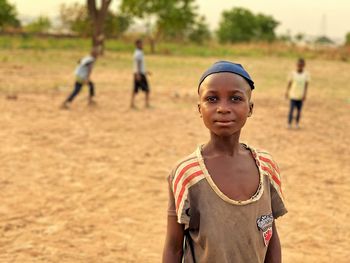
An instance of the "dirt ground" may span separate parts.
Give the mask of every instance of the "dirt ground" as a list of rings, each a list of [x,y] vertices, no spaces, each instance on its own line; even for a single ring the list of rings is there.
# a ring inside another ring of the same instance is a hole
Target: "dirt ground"
[[[14,51],[0,51],[0,182],[0,262],[78,262],[160,262],[166,227],[167,187],[166,178],[173,164],[180,158],[192,152],[197,145],[206,141],[208,134],[196,112],[196,84],[201,72],[218,58],[148,56],[147,66],[154,74],[150,77],[153,109],[143,109],[143,94],[137,97],[138,110],[129,110],[131,79],[131,54],[110,53],[98,62],[93,75],[97,86],[97,107],[86,106],[87,91],[81,93],[69,111],[59,109],[60,104],[70,91],[73,79],[72,72],[80,52],[44,51]],[[242,140],[256,147],[268,149],[279,164],[289,213],[277,222],[283,249],[284,262],[348,263],[350,256],[350,180],[349,151],[350,63],[315,60],[307,61],[307,68],[311,73],[312,79],[300,130],[286,130],[287,101],[283,97],[286,84],[286,75],[294,66],[294,59],[278,58],[232,58],[227,59],[243,62],[257,83],[254,93],[255,111],[243,131]],[[8,94],[17,94],[17,100],[5,99]]]

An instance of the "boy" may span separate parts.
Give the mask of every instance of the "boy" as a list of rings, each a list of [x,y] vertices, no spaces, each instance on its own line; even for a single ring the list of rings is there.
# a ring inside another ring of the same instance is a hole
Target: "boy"
[[[281,262],[281,248],[274,220],[287,212],[284,204],[278,167],[267,152],[255,149],[239,142],[241,131],[248,117],[252,115],[253,105],[251,98],[251,93],[254,88],[254,83],[248,74],[241,65],[225,61],[219,61],[207,70],[200,79],[198,89],[199,98],[198,109],[201,117],[210,134],[210,139],[208,143],[198,147],[196,151],[178,163],[169,176],[169,202],[167,231],[162,263],[181,262],[213,262],[224,263],[228,262],[245,263]]]
[[[149,96],[150,90],[146,76],[146,73],[151,74],[148,72],[146,72],[144,57],[143,48],[143,44],[142,40],[138,39],[135,43],[136,49],[134,53],[133,59],[134,61],[134,86],[131,99],[131,108],[135,108],[135,97],[139,90],[141,90],[146,93],[145,94],[145,105],[146,107],[150,107],[149,100]]]
[[[292,128],[292,123],[294,110],[296,107],[297,111],[295,120],[297,129],[299,128],[299,124],[303,102],[306,100],[307,91],[310,78],[308,72],[304,71],[305,64],[305,60],[301,57],[297,62],[297,70],[292,72],[289,77],[287,88],[286,92],[285,97],[290,99],[290,108],[288,118],[288,129]]]
[[[97,50],[93,49],[90,55],[86,56],[79,61],[79,65],[76,67],[75,74],[76,79],[74,89],[72,92],[64,102],[62,105],[63,110],[64,109],[69,109],[69,106],[77,95],[79,94],[83,85],[86,84],[89,86],[89,97],[88,101],[89,105],[91,105],[95,103],[93,99],[93,98],[95,94],[94,85],[90,78],[92,71],[93,66],[97,58],[98,54]]]

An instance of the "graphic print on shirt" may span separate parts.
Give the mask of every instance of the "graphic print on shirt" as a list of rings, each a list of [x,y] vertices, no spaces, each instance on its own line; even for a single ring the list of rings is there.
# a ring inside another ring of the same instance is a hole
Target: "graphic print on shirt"
[[[258,218],[257,219],[257,224],[258,230],[262,232],[262,235],[265,246],[269,246],[268,245],[273,233],[272,232],[273,217],[272,213],[268,215],[263,215]]]

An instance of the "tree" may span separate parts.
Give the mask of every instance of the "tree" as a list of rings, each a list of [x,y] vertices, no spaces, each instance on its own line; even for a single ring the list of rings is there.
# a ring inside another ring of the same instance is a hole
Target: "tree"
[[[20,23],[17,17],[17,12],[15,7],[7,2],[7,0],[0,0],[0,31],[7,27],[19,27],[20,25]]]
[[[292,36],[290,30],[287,30],[285,33],[281,34],[278,38],[279,40],[284,42],[291,43],[292,41]]]
[[[44,33],[48,32],[52,25],[52,24],[49,18],[45,16],[39,16],[37,19],[25,26],[25,30],[28,32],[33,33]]]
[[[320,36],[316,38],[315,42],[316,44],[325,45],[330,45],[334,44],[334,41],[329,38],[330,37],[324,36]]]
[[[274,31],[279,23],[270,16],[262,14],[255,15],[250,11],[246,9],[242,8],[234,8],[230,10],[223,12],[222,16],[217,33],[220,42],[224,43],[229,42],[233,43],[236,42],[246,42],[254,40],[265,41],[270,41],[275,40],[276,36]]]
[[[85,37],[93,35],[92,34],[91,25],[89,21],[88,11],[85,5],[82,5],[78,3],[74,3],[70,5],[62,4],[60,7],[59,15],[61,23],[63,28],[69,31]]]
[[[169,4],[164,10],[159,10],[158,15],[158,19],[156,24],[158,33],[158,35],[164,39],[173,40],[184,40],[187,36],[192,28],[196,18],[195,8],[193,5],[194,0],[179,0],[173,2],[173,4]],[[171,3],[171,1],[167,2]]]
[[[98,51],[98,53],[102,55],[104,50],[104,42],[105,38],[104,31],[105,22],[108,11],[108,8],[112,0],[101,0],[100,8],[98,10],[95,0],[87,0],[87,4],[89,15],[91,19],[92,33],[92,43],[93,49],[99,50]]]
[[[204,17],[202,15],[195,23],[189,35],[189,39],[193,42],[197,43],[198,44],[203,44],[203,43],[211,38],[211,34],[209,28],[209,27],[206,22]]]
[[[348,32],[345,37],[345,45],[346,45],[350,46],[350,32]]]
[[[104,30],[104,34],[108,37],[119,37],[128,29],[132,22],[132,18],[130,16],[118,13],[114,13],[110,11],[109,10],[106,18]]]
[[[302,33],[298,33],[295,35],[295,39],[298,41],[302,41],[305,37],[306,36]]]
[[[147,33],[151,43],[151,51],[154,52],[155,46],[155,41],[161,38],[164,39],[171,39],[182,40],[188,36],[195,22],[197,14],[196,11],[197,8],[194,4],[195,0],[150,0],[146,1],[132,0],[122,0],[121,5],[121,9],[123,12],[142,19],[146,22]]]
[[[228,42],[243,42],[252,40],[254,36],[256,28],[256,22],[253,13],[246,9],[240,8],[235,8],[231,10],[223,12],[221,20],[219,24],[219,29],[217,33],[218,35],[219,41],[223,43]]]
[[[274,31],[275,29],[279,24],[272,16],[268,16],[263,14],[259,14],[255,16],[256,23],[255,21],[256,26],[255,39],[258,40],[268,41],[270,42],[276,39],[276,36]]]
[[[70,5],[62,4],[60,7],[60,19],[62,24],[62,28],[69,31],[85,37],[92,37],[92,30],[91,23],[86,6],[78,3],[74,3]],[[104,31],[104,35],[108,37],[118,37],[127,30],[130,25],[132,21],[131,17],[129,16],[118,13],[114,13],[109,10],[105,21]]]

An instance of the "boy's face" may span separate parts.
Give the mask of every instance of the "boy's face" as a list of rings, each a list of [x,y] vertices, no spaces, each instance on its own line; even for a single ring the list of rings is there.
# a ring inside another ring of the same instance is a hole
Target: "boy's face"
[[[138,41],[136,44],[136,46],[138,49],[142,49],[143,48],[143,44],[142,41]]]
[[[247,119],[252,114],[253,104],[250,100],[251,96],[251,90],[249,85],[243,77],[232,73],[223,72],[221,73],[216,73],[208,76],[203,82],[200,87],[198,109],[205,125],[211,132],[218,136],[230,136],[240,131]]]
[[[297,64],[297,68],[298,72],[302,72],[304,70],[305,64],[303,61],[299,61]]]

